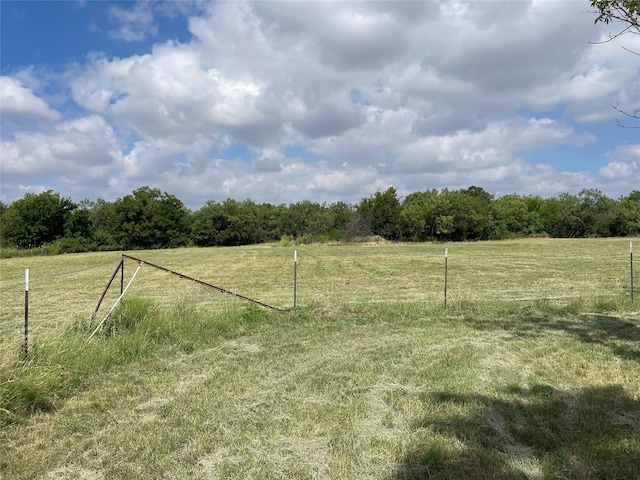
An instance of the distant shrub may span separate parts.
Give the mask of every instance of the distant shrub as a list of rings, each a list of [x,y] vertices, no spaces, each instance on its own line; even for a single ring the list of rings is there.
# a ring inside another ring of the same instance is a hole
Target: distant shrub
[[[96,248],[95,244],[88,240],[83,238],[69,237],[65,237],[55,241],[52,246],[53,251],[57,254],[86,252],[89,251],[94,251]]]
[[[280,239],[276,244],[276,246],[284,247],[288,247],[296,244],[296,243],[291,237],[287,235],[283,235]]]

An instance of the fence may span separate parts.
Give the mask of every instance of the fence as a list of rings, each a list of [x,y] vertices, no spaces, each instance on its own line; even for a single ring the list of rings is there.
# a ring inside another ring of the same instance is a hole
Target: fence
[[[294,301],[294,273],[297,278],[297,303],[299,307],[323,310],[358,308],[364,305],[410,303],[442,303],[444,299],[445,247],[449,250],[447,297],[448,304],[498,301],[517,302],[546,301],[562,302],[577,298],[594,298],[631,300],[632,259],[628,239],[540,240],[439,244],[298,246],[297,264],[292,263],[294,248],[265,246],[209,249],[187,249],[141,252],[138,256],[177,275],[154,268],[142,268],[127,294],[151,298],[157,304],[168,308],[180,302],[194,303],[212,311],[235,308],[245,297],[281,310],[289,309]],[[76,322],[88,321],[107,280],[120,258],[120,253],[106,252],[50,257],[0,259],[0,347],[22,337],[24,306],[24,268],[30,268],[30,333],[35,339]],[[106,304],[112,305],[120,294],[120,288],[112,288],[105,298]],[[192,279],[223,287],[225,295],[213,292]],[[127,268],[123,280],[129,281],[136,268]]]

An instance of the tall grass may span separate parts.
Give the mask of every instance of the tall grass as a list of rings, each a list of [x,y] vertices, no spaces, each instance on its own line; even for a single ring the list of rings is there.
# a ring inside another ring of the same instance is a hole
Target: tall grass
[[[13,360],[0,364],[0,426],[22,421],[30,414],[53,411],[57,401],[90,384],[92,380],[118,366],[123,366],[158,354],[189,353],[216,338],[233,338],[247,333],[251,328],[271,319],[273,315],[254,306],[250,306],[236,311],[233,320],[223,313],[212,317],[199,312],[192,303],[181,302],[169,310],[162,310],[149,299],[137,297],[129,297],[124,299],[101,326],[96,336],[89,340],[94,324],[88,330],[86,322],[78,321],[62,332],[32,346],[26,361],[21,360],[17,351]],[[302,311],[290,317],[298,318]]]
[[[125,300],[104,326],[102,337],[106,338],[100,342],[88,343],[86,331],[79,322],[60,334],[32,345],[26,361],[19,360],[18,354],[13,361],[0,364],[0,384],[2,388],[0,395],[0,425],[5,425],[19,420],[28,414],[51,411],[55,404],[56,398],[63,397],[87,382],[94,376],[106,371],[116,365],[122,365],[148,354],[153,348],[157,330],[164,325],[148,300],[130,298]]]
[[[67,257],[67,265],[43,263],[66,279],[66,286],[47,285],[56,304],[48,314],[60,321],[46,325],[42,302],[34,305],[39,323],[27,363],[20,360],[20,335],[4,335],[0,371],[0,474],[10,478],[291,478],[390,479],[425,478],[548,479],[554,478],[635,479],[640,468],[640,321],[637,302],[630,302],[623,267],[612,267],[605,255],[623,244],[594,241],[565,243],[520,241],[450,246],[452,291],[445,311],[442,299],[442,245],[299,247],[299,309],[286,316],[197,288],[192,284],[143,269],[128,294],[90,342],[87,317],[116,262],[97,255]],[[289,248],[251,248],[139,252],[141,257],[282,307],[292,300]],[[3,286],[19,284],[20,272],[5,277],[3,263]],[[13,314],[4,310],[2,320],[6,324]],[[104,303],[114,302],[118,288]],[[3,289],[1,300],[12,300]],[[85,292],[75,297],[63,291]]]

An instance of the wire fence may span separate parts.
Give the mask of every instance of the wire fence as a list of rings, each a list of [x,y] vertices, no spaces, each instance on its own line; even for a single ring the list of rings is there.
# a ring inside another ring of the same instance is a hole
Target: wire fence
[[[582,241],[540,240],[459,244],[352,245],[280,247],[244,247],[221,249],[186,249],[140,252],[124,262],[124,276],[117,275],[103,302],[109,308],[120,295],[120,282],[128,283],[137,268],[137,260],[143,260],[142,268],[126,295],[149,298],[160,307],[169,309],[186,302],[212,312],[233,309],[248,299],[278,310],[288,310],[294,305],[294,287],[298,307],[322,310],[357,309],[367,305],[407,303],[443,303],[445,280],[445,247],[449,250],[447,269],[447,300],[449,304],[487,302],[564,302],[582,298],[616,299],[630,301],[632,290],[629,239],[603,239]],[[0,260],[0,347],[21,340],[24,314],[24,268],[30,268],[29,329],[35,339],[78,322],[88,322],[105,285],[121,258],[121,254],[114,252]],[[216,291],[194,281],[220,286],[223,291]],[[297,249],[297,265],[294,265],[294,249]],[[145,260],[162,269],[144,265]]]

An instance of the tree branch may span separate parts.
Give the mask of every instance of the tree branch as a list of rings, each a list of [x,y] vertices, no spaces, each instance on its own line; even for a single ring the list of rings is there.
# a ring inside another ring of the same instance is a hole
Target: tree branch
[[[640,121],[640,108],[635,108],[632,113],[627,112],[623,110],[616,105],[611,105],[616,111],[629,118]],[[621,127],[626,128],[640,128],[640,125],[625,125],[616,118],[616,124]]]
[[[589,42],[595,44],[607,43],[623,35],[629,34],[636,35],[640,35],[640,0],[591,0],[591,6],[597,10],[593,12],[598,15],[594,22],[595,25],[600,22],[605,24],[616,23],[621,23],[625,26],[617,33],[608,33],[608,39],[597,42]],[[617,105],[611,105],[615,110],[625,116],[636,120],[640,120],[640,108],[635,108],[632,113],[623,110]],[[623,125],[620,121],[616,119],[617,125],[626,128],[640,128],[640,125],[635,126]],[[622,46],[625,51],[640,56],[640,52],[637,52],[626,47]]]

